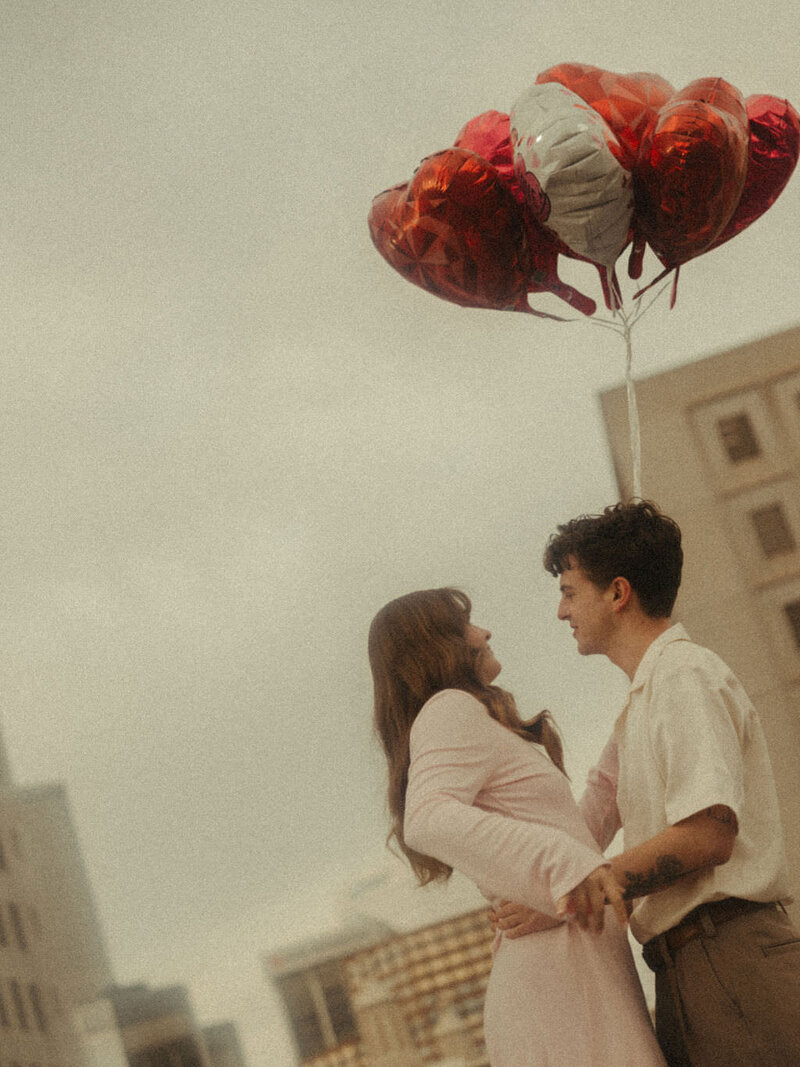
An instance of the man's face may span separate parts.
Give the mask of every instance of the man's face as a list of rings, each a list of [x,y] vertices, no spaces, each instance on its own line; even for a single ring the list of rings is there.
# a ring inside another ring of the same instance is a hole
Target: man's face
[[[569,621],[580,655],[603,654],[607,652],[611,636],[614,630],[615,614],[612,607],[613,595],[613,585],[603,590],[590,580],[574,558],[570,557],[568,566],[560,576],[561,597],[558,609],[558,619]]]

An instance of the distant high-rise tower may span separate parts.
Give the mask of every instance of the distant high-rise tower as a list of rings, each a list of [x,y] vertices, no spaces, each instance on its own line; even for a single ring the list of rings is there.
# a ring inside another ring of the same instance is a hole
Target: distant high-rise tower
[[[45,1064],[49,1067],[83,1067],[72,1017],[73,1002],[69,988],[50,956],[49,923],[39,895],[39,874],[35,864],[35,853],[26,834],[29,812],[12,788],[0,789],[0,1064],[7,1065]]]
[[[61,782],[17,789],[31,864],[36,874],[36,893],[47,934],[48,966],[67,990],[73,1003],[82,1004],[100,998],[113,982],[113,974],[65,787]]]
[[[46,1065],[50,1067],[83,1067],[84,1059],[75,1011],[78,1005],[96,998],[112,977],[64,787],[60,783],[27,789],[15,785],[0,732],[0,1065]]]
[[[721,655],[743,682],[761,717],[769,745],[782,808],[789,861],[800,901],[800,791],[797,787],[797,763],[800,756],[800,328],[795,328],[639,381],[635,390],[641,423],[642,492],[680,523],[684,537],[684,578],[674,617],[685,625],[693,638]],[[621,498],[631,497],[632,477],[625,388],[604,392],[601,401]]]

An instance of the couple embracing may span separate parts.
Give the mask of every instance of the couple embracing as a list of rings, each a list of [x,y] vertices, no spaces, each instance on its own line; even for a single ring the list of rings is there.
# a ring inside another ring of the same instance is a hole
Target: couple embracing
[[[683,558],[679,526],[649,502],[620,504],[559,526],[545,549],[544,567],[560,581],[559,619],[569,622],[580,654],[604,654],[630,678],[629,695],[578,804],[564,772],[559,736],[547,712],[525,720],[509,692],[493,684],[501,668],[489,643],[492,634],[472,621],[470,599],[454,588],[415,592],[388,603],[372,621],[369,646],[375,693],[375,722],[388,762],[392,833],[422,883],[447,878],[454,868],[471,878],[491,903],[498,935],[485,1006],[484,1030],[492,1067],[796,1067],[800,1064],[800,935],[785,916],[789,885],[776,793],[761,723],[741,684],[724,663],[669,620],[681,580]],[[625,930],[628,921],[656,981],[656,1034],[652,1028]],[[609,859],[602,856],[621,826],[625,851]]]

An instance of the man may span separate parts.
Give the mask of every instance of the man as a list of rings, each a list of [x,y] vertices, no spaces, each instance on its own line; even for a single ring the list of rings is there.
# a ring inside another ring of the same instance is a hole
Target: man
[[[774,782],[760,722],[740,682],[715,654],[692,643],[683,627],[669,622],[681,578],[682,556],[680,528],[649,502],[608,507],[601,515],[581,517],[559,527],[545,549],[544,565],[560,582],[559,619],[569,622],[580,655],[604,654],[627,674],[631,682],[628,698],[598,765],[592,771],[580,806],[601,848],[606,848],[622,824],[625,852],[609,861],[612,871],[633,907],[630,926],[656,976],[656,1032],[670,1067],[787,1067],[800,1065],[800,934],[790,925],[782,905],[791,899]],[[583,927],[591,924],[590,904],[575,892],[561,903]]]

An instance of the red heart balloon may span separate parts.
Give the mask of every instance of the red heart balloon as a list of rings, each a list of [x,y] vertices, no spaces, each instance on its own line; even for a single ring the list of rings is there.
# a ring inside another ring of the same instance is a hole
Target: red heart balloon
[[[800,116],[788,101],[768,95],[753,95],[745,101],[749,132],[747,173],[741,197],[732,217],[712,247],[717,247],[739,233],[763,214],[776,200],[788,182],[796,166],[800,152]]]
[[[629,170],[633,166],[643,134],[654,119],[657,112],[674,93],[673,87],[660,76],[639,72],[625,75],[610,72],[588,64],[564,63],[547,69],[536,77],[536,83],[558,82],[573,92],[600,114],[615,135],[621,146],[620,162]]]
[[[748,140],[747,116],[741,95],[735,87],[719,78],[705,78],[694,82],[672,97],[658,112],[655,123],[645,132],[633,172],[637,225],[664,266],[670,269],[706,251],[720,235],[732,216],[742,194],[747,168]]]
[[[524,193],[517,182],[514,172],[514,164],[509,115],[495,110],[488,110],[468,121],[459,132],[454,142],[454,146],[476,153],[497,169],[498,173],[517,201],[522,205],[525,200]]]
[[[477,154],[453,147],[424,159],[408,184],[393,187],[374,199],[368,221],[372,240],[383,257],[406,279],[437,296],[463,306],[532,312],[526,300],[531,267],[526,233],[516,201],[501,180],[497,170]]]
[[[526,197],[516,178],[511,137],[509,115],[494,110],[483,113],[470,120],[457,135],[455,146],[477,153],[496,168],[501,179],[520,206],[528,240],[528,247],[531,260],[529,292],[551,292],[583,314],[590,315],[596,311],[596,303],[573,287],[561,281],[558,275],[558,254],[572,255],[569,249],[555,236],[538,224],[526,207]]]

